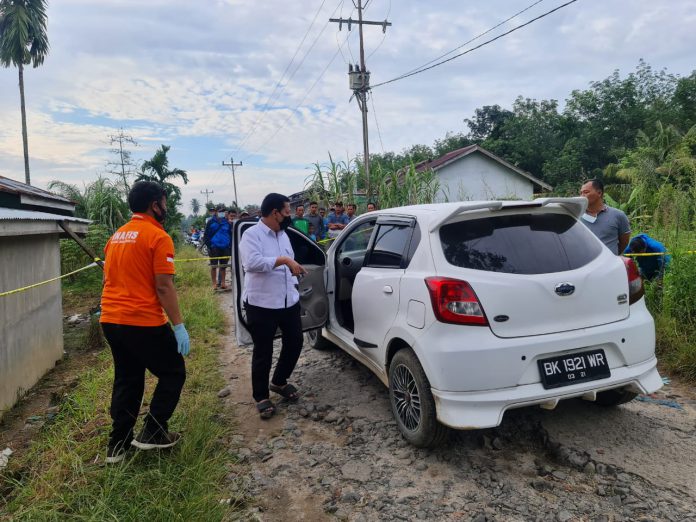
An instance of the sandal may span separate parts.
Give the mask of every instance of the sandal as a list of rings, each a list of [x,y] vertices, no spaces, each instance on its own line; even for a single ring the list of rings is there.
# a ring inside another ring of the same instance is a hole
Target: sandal
[[[259,413],[261,419],[270,419],[275,413],[276,409],[272,402],[268,399],[256,403],[256,407]]]
[[[298,391],[292,384],[288,384],[281,386],[271,384],[269,387],[270,391],[277,393],[291,402],[297,402],[300,397]]]

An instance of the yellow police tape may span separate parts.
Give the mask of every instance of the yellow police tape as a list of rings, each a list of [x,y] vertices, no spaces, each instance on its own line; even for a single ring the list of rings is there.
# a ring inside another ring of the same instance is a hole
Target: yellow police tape
[[[98,262],[103,261],[98,257],[94,258],[94,262],[84,267],[41,282],[8,291],[0,292],[0,297],[3,297],[22,292],[54,282],[94,267],[98,266]],[[220,257],[203,257],[183,259],[175,259],[175,263],[182,262],[199,261],[216,260],[227,259],[231,256],[224,256]]]
[[[2,297],[18,293],[44,285],[61,279],[75,274],[98,265],[96,261],[86,266],[68,273],[37,283],[31,285],[16,289],[4,292],[0,292],[0,297]]]
[[[68,273],[34,284],[8,291],[0,292],[0,297],[3,297],[29,290],[73,275],[93,267],[98,266],[98,262],[103,261],[97,257],[93,262],[86,266]],[[663,253],[641,253],[623,254],[626,256],[631,257],[654,256],[677,255],[696,255],[696,250],[690,250],[672,254],[667,252]],[[219,256],[217,257],[202,257],[179,259],[175,259],[175,263],[229,259],[231,256]],[[333,241],[336,238],[329,238],[329,239],[318,241],[318,243]]]
[[[661,252],[657,253],[634,253],[622,254],[623,256],[630,257],[641,257],[656,256],[660,256],[675,255],[668,252]],[[696,251],[692,250],[685,251],[675,254],[678,255],[692,255],[696,254]]]

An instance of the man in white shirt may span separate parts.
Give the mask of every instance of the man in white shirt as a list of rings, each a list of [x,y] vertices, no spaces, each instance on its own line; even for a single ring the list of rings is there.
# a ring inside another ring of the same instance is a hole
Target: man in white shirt
[[[289,239],[285,231],[292,223],[289,199],[281,194],[271,193],[264,198],[261,208],[262,217],[258,223],[246,230],[240,241],[239,252],[245,275],[242,299],[247,313],[247,326],[254,344],[252,359],[252,378],[253,396],[261,418],[268,419],[274,415],[275,407],[269,398],[269,389],[293,402],[299,399],[298,389],[287,382],[297,363],[303,343],[297,276],[305,274],[306,270],[294,260],[294,253]],[[274,335],[279,327],[282,333],[282,347],[277,364],[269,387],[269,379],[272,363]]]

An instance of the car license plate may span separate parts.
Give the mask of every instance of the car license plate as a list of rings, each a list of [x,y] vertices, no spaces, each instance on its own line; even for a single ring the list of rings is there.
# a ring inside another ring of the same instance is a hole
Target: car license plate
[[[585,352],[538,360],[538,365],[541,377],[541,382],[545,389],[549,389],[606,378],[611,375],[606,357],[603,348]]]

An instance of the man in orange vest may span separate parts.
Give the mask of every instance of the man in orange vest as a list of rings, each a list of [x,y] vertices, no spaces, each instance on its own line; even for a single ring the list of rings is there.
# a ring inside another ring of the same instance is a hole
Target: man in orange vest
[[[128,196],[128,202],[133,215],[131,221],[117,230],[105,247],[104,285],[101,303],[102,310],[100,321],[113,355],[115,371],[110,414],[113,420],[106,459],[107,463],[117,463],[124,459],[126,450],[132,445],[143,450],[172,447],[180,440],[180,434],[168,432],[168,422],[178,403],[186,376],[184,358],[189,352],[189,337],[184,325],[173,280],[175,274],[173,241],[162,226],[167,214],[166,194],[158,183],[143,181],[134,184]],[[140,409],[144,391],[146,369],[150,371],[158,380],[142,430],[134,439],[133,432]]]

